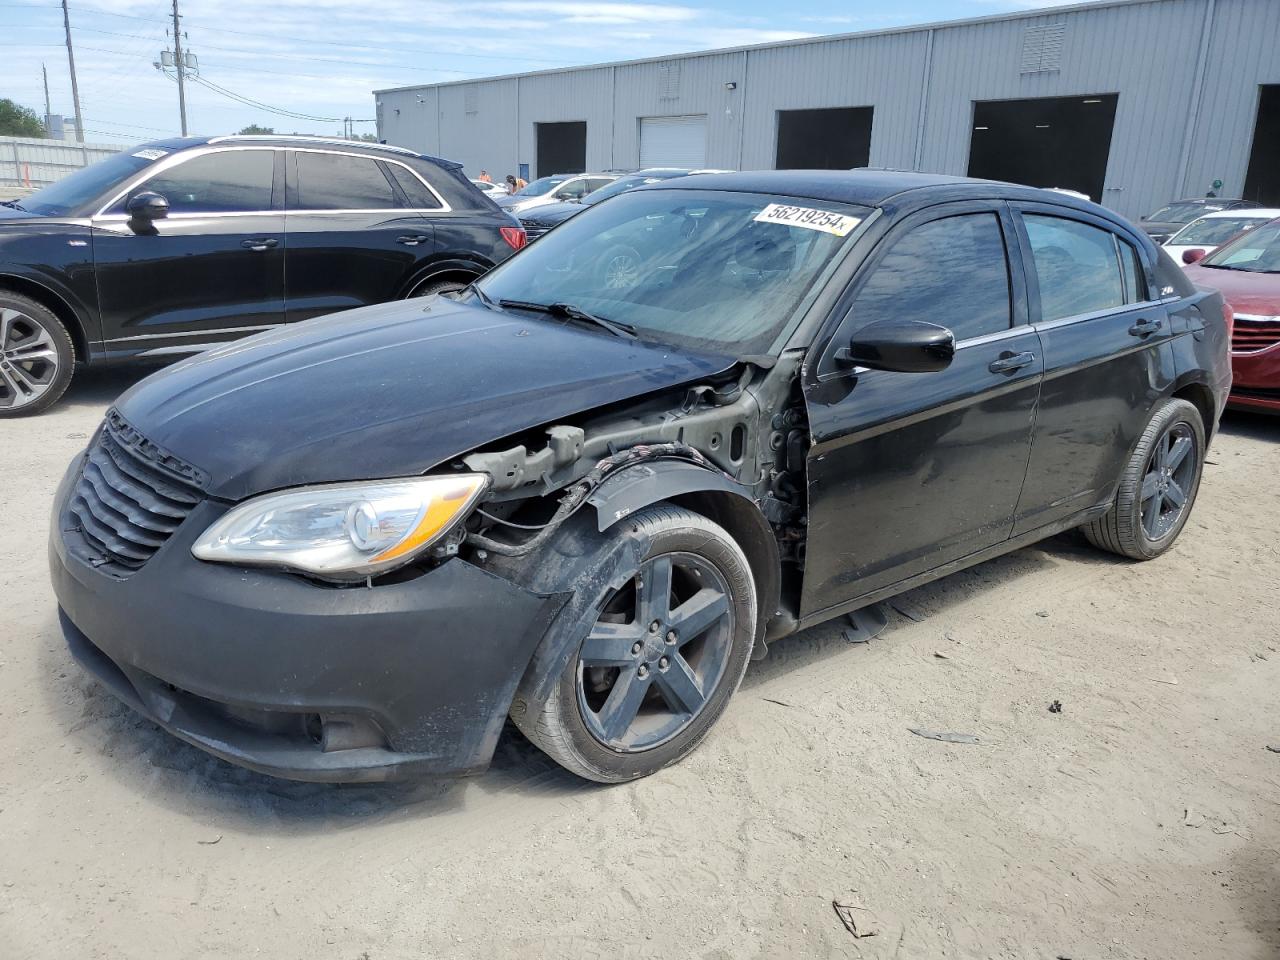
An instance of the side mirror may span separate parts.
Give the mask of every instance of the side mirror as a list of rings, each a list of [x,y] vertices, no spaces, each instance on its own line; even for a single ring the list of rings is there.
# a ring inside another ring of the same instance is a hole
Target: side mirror
[[[837,352],[837,359],[843,363],[887,371],[917,373],[941,371],[950,365],[955,352],[955,338],[953,332],[942,326],[917,320],[884,320],[868,324],[854,333],[848,347]]]
[[[1193,264],[1203,259],[1208,252],[1202,248],[1192,248],[1184,251],[1182,255],[1182,262],[1188,265]]]
[[[132,220],[143,222],[149,222],[167,217],[169,212],[169,203],[165,197],[155,192],[145,191],[132,196],[126,204],[126,210]]]

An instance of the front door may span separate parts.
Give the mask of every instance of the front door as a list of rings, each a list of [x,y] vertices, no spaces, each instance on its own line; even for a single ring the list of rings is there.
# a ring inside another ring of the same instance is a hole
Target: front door
[[[1126,458],[1145,428],[1152,403],[1175,378],[1171,322],[1155,290],[1138,246],[1100,219],[1049,205],[1018,204],[1029,284],[1031,313],[1043,346],[1045,373],[1027,477],[1014,532],[1020,535],[1111,500]]]
[[[405,166],[367,156],[317,149],[290,150],[287,226],[290,245],[286,256],[287,284],[287,315],[290,322],[393,299],[401,294],[405,281],[438,250],[435,228],[421,204],[433,201],[442,210],[442,201],[406,197],[406,189],[429,195],[430,190]]]
[[[807,618],[1008,539],[1027,464],[1042,368],[1038,337],[1025,322],[1025,291],[1020,262],[1006,253],[1017,248],[1010,215],[1001,204],[946,204],[912,216],[886,234],[855,279],[853,301],[805,387],[812,443],[809,454],[809,521],[801,612]],[[832,356],[864,324],[890,318],[922,320],[951,328],[957,339],[956,355],[947,369],[927,374],[839,368]]]
[[[268,148],[237,148],[198,153],[162,170],[132,190],[93,221],[92,243],[104,341],[109,354],[159,354],[191,351],[284,322],[284,212],[276,209],[272,196],[282,197],[284,182],[276,183],[275,152]],[[169,203],[169,216],[146,224],[131,223],[124,209],[129,197],[143,191],[161,194]]]

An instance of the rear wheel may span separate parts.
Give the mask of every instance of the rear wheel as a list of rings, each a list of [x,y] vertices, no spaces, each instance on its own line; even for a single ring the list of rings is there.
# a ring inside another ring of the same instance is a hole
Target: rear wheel
[[[0,290],[0,418],[35,414],[47,408],[59,399],[67,389],[74,371],[75,353],[69,334],[59,319],[41,304],[24,296]]]
[[[410,293],[410,298],[426,297],[439,294],[453,294],[464,290],[468,285],[469,281],[453,279],[426,280]]]
[[[1169,399],[1157,409],[1124,468],[1114,501],[1109,513],[1081,528],[1086,536],[1096,547],[1134,559],[1152,559],[1169,549],[1186,523],[1197,495],[1205,452],[1205,437],[1203,421],[1197,408],[1185,400]]]
[[[648,775],[688,754],[705,737],[741,681],[749,659],[756,628],[755,586],[746,556],[728,533],[705,517],[680,508],[662,505],[643,510],[602,536],[642,538],[645,544],[633,569],[626,570],[621,581],[603,589],[595,605],[594,622],[578,625],[586,634],[577,639],[549,697],[537,712],[515,713],[513,719],[530,740],[568,770],[598,782],[621,782]]]

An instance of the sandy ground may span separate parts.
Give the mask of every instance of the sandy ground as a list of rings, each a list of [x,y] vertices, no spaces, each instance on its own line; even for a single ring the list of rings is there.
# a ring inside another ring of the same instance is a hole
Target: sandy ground
[[[111,399],[137,372],[87,372],[57,411],[34,420],[0,422],[0,780],[0,958],[321,958],[666,957],[718,959],[746,957],[1280,958],[1280,764],[1279,741],[1280,421],[1231,415],[1212,449],[1198,508],[1172,554],[1139,566],[1098,554],[1070,536],[1022,551],[903,596],[884,637],[853,647],[827,627],[785,641],[755,665],[716,731],[689,761],[640,783],[603,789],[574,780],[509,731],[489,774],[469,781],[390,787],[327,787],[272,781],[207,757],[132,715],[78,671],[63,648],[45,568],[46,512],[54,484]],[[832,900],[859,905],[858,924],[877,935],[855,940],[834,913]],[[908,726],[977,734],[980,744],[950,744],[917,738]]]

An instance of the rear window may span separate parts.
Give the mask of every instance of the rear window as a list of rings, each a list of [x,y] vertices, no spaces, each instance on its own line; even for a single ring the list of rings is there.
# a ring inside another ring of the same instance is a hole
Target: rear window
[[[293,209],[310,210],[369,210],[392,209],[398,206],[392,186],[373,158],[337,154],[297,151],[298,197]]]
[[[410,207],[417,209],[436,209],[440,208],[440,203],[421,179],[408,169],[395,163],[386,163],[385,167],[405,195]]]

